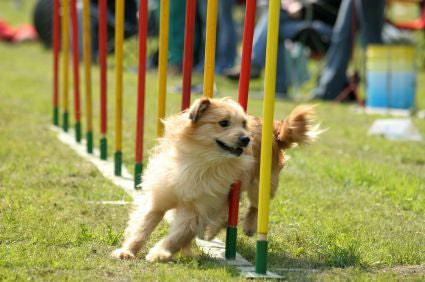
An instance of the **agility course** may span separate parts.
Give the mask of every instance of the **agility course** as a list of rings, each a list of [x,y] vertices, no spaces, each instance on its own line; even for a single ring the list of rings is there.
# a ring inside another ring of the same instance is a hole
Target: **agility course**
[[[71,45],[69,41],[69,132],[62,130],[63,65],[59,60],[58,126],[52,125],[52,51],[39,42],[12,43],[0,41],[0,133],[0,280],[138,280],[237,281],[245,279],[239,266],[228,266],[238,260],[225,260],[205,250],[195,260],[176,254],[174,263],[160,264],[147,262],[143,257],[149,249],[167,230],[167,224],[162,221],[137,260],[126,262],[111,259],[109,254],[121,241],[123,226],[132,207],[130,195],[142,192],[134,188],[133,174],[137,101],[137,36],[124,40],[123,105],[123,168],[121,178],[114,175],[114,55],[109,52],[107,74],[108,88],[107,115],[108,160],[100,160],[100,70],[98,63],[91,66],[91,79],[94,147],[93,154],[87,154],[86,98],[83,60],[80,64],[82,143],[75,141]],[[425,147],[423,143],[410,141],[391,141],[379,136],[367,136],[368,129],[377,117],[352,111],[352,105],[318,102],[317,117],[324,128],[329,128],[313,146],[292,149],[288,152],[291,157],[280,176],[278,192],[271,202],[269,219],[267,269],[290,281],[378,280],[389,281],[410,279],[420,281],[425,280],[425,214],[424,165]],[[145,172],[148,153],[156,138],[157,74],[148,64],[146,78],[143,164]],[[54,4],[54,0],[30,0],[26,1],[0,0],[0,18],[13,27],[32,22],[36,2]],[[242,220],[248,203],[245,195],[241,195],[236,252],[248,260],[245,267],[254,270],[256,237],[243,236]],[[166,109],[167,115],[179,112],[181,107],[181,75],[170,72],[167,78],[168,87]],[[248,112],[258,117],[262,115],[262,99],[256,94],[263,91],[263,73],[259,79],[251,78]],[[229,96],[237,100],[239,81],[233,82],[215,73],[216,97]],[[419,114],[425,107],[425,70],[422,63],[418,69],[417,102]],[[275,97],[275,120],[283,118],[299,103]],[[239,42],[242,34],[245,6],[245,2],[233,7]],[[196,55],[191,79],[194,86],[202,82],[203,75],[196,67]],[[148,63],[156,49],[158,36],[148,40]],[[424,135],[425,119],[414,116],[411,121]],[[91,29],[93,49],[98,41],[98,26]],[[170,41],[173,28],[173,6],[176,0],[170,3]],[[224,243],[219,250],[217,241],[211,241],[209,249],[217,246],[217,253],[224,254]],[[306,94],[315,86],[312,81],[300,89]],[[194,91],[202,88],[192,86],[191,101],[201,96]],[[80,59],[84,59],[82,34],[80,29]],[[309,66],[320,68],[319,61],[309,59]],[[82,0],[79,0],[79,24],[82,24]],[[113,36],[108,36],[109,51],[113,48]],[[115,180],[128,183],[128,190],[121,189],[121,183]],[[194,53],[205,50],[197,47],[196,32]],[[101,171],[88,158],[105,167]],[[425,43],[420,32],[418,48]],[[202,2],[196,0],[197,17]],[[257,6],[257,18],[264,10]],[[94,4],[91,8],[92,15],[98,11]],[[92,17],[91,24],[97,25],[98,19]],[[98,61],[98,54],[93,52],[93,61]],[[217,28],[220,29],[220,3]],[[218,237],[225,242],[225,232]],[[157,9],[149,4],[150,13]],[[113,20],[113,13],[109,12],[107,17]],[[108,0],[109,11],[113,1]],[[182,34],[184,25],[179,25]]]
[[[82,141],[79,68],[80,60],[78,35],[77,0],[54,0],[53,19],[53,117],[54,125],[60,126],[58,101],[62,99],[62,128],[67,133],[69,125],[69,99],[68,95],[69,73],[69,38],[72,44],[73,88],[75,139],[78,144]],[[270,185],[272,130],[273,122],[279,15],[280,0],[271,0],[270,5],[269,22],[267,40],[265,79],[264,81],[265,91],[263,106],[264,126],[263,124],[261,159],[258,220],[258,237],[254,276],[276,277],[276,275],[267,272],[267,243]],[[139,189],[143,167],[144,119],[148,16],[148,0],[140,0],[139,21],[137,114],[136,138],[135,143],[134,189]],[[124,1],[117,0],[115,8],[115,43],[114,50],[115,68],[114,93],[115,97],[114,144],[114,176],[122,176],[123,71]],[[170,19],[169,0],[161,1],[160,14],[157,113],[156,123],[158,138],[163,134],[163,126],[161,120],[165,117],[167,84],[168,38]],[[104,161],[108,158],[106,133],[107,129],[107,104],[106,51],[107,29],[106,25],[107,1],[101,0],[98,7],[99,11],[99,54],[98,59],[100,71],[100,131],[99,158]],[[86,146],[87,153],[93,154],[94,143],[92,115],[91,79],[90,12],[89,0],[84,0],[83,5],[83,23],[82,27],[84,72],[85,76]],[[252,45],[255,20],[256,0],[247,0],[246,4],[238,101],[246,112],[247,109]],[[207,11],[203,96],[212,98],[214,93],[215,52],[217,23],[218,0],[208,0]],[[181,109],[185,110],[190,104],[194,27],[196,0],[188,0],[186,4],[186,20],[184,42],[184,56]],[[239,199],[241,183],[238,181],[233,184],[229,197],[229,208],[225,255],[226,260],[231,261],[236,259],[236,248]],[[62,63],[62,85],[59,84],[59,63]],[[59,17],[62,17],[60,33],[59,31]],[[61,56],[59,61],[59,45]]]

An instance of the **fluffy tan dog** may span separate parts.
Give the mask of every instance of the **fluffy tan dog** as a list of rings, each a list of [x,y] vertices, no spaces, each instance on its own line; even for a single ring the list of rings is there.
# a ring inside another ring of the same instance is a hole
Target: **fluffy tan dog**
[[[145,201],[141,202],[131,215],[128,225],[125,231],[125,240],[121,248],[114,251],[111,256],[122,259],[133,259],[146,240],[168,210],[174,209],[174,216],[167,236],[161,240],[151,249],[146,257],[147,261],[167,261],[171,259],[172,255],[183,248],[189,251],[192,241],[198,233],[205,229],[207,225],[213,225],[218,215],[227,213],[227,199],[231,184],[241,177],[243,173],[250,170],[253,165],[254,161],[251,153],[246,153],[250,139],[247,124],[248,117],[238,103],[229,99],[215,99],[201,98],[194,102],[189,110],[164,120],[165,133],[154,150],[143,177],[142,184],[143,189],[146,193]]]

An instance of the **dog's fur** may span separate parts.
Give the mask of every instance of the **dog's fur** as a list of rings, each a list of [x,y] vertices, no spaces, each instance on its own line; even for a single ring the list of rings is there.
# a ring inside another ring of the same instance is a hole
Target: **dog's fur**
[[[190,254],[191,242],[197,234],[205,235],[206,239],[213,239],[223,226],[227,213],[227,199],[231,184],[240,179],[242,183],[242,190],[247,192],[250,203],[243,225],[245,233],[250,236],[256,231],[262,120],[258,118],[246,115],[237,103],[227,98],[218,100],[205,98],[196,100],[189,110],[164,120],[165,133],[156,147],[143,177],[142,186],[147,195],[145,201],[139,205],[131,215],[125,234],[125,240],[122,247],[113,252],[113,257],[124,259],[134,258],[137,252],[147,240],[150,234],[168,210],[174,209],[174,215],[168,235],[154,246],[145,258],[149,261],[169,261],[173,254],[180,250]],[[318,126],[312,126],[313,108],[308,106],[300,106],[295,109],[286,120],[274,122],[271,191],[272,198],[277,188],[279,174],[285,163],[284,150],[299,144],[305,144],[315,139],[319,133]],[[250,136],[251,141],[248,147],[240,146],[240,137]],[[224,150],[216,140],[234,148],[229,151]],[[229,125],[224,128],[218,123],[224,120],[229,121]]]

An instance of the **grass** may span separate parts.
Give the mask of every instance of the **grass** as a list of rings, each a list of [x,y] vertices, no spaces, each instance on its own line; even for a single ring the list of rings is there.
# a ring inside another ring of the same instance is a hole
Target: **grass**
[[[92,201],[130,199],[120,189],[104,179],[94,167],[84,162],[70,150],[59,142],[48,128],[51,123],[51,53],[35,43],[16,45],[0,44],[0,280],[218,280],[241,279],[233,268],[221,265],[204,255],[196,259],[178,258],[174,264],[148,264],[143,258],[149,247],[166,232],[167,226],[163,223],[142,251],[139,259],[132,262],[121,262],[109,259],[109,253],[120,243],[130,207],[92,204]],[[281,177],[279,192],[272,202],[270,215],[269,268],[291,280],[425,280],[425,148],[423,143],[391,141],[366,135],[368,128],[377,117],[358,114],[351,106],[318,103],[318,116],[328,131],[312,146],[291,151],[291,158]],[[124,138],[123,151],[124,161],[131,170],[133,165],[136,91],[137,79],[134,73],[127,71],[124,78],[125,88]],[[157,76],[152,72],[147,75],[146,155],[154,143]],[[10,1],[0,1],[0,17],[17,23],[28,18],[28,12],[34,1],[25,1],[23,11],[14,10]],[[238,251],[253,263],[255,255],[255,239],[241,235],[238,239]],[[236,96],[236,85],[221,78],[216,78],[220,95]],[[277,101],[275,118],[283,118],[296,104],[292,102]],[[419,77],[418,104],[420,109],[425,108],[425,76],[423,70]],[[93,85],[96,126],[98,122],[98,72],[95,66],[93,76]],[[113,90],[109,94],[109,144],[113,144]],[[168,94],[167,113],[178,112],[180,95]],[[251,99],[248,112],[261,115],[261,100]],[[425,120],[412,119],[421,132],[425,133]],[[113,89],[113,66],[109,66],[110,89]],[[179,83],[180,77],[169,77],[169,86]],[[262,81],[255,81],[252,88],[259,90]],[[287,271],[295,267],[300,271]],[[96,142],[99,135],[96,127]]]

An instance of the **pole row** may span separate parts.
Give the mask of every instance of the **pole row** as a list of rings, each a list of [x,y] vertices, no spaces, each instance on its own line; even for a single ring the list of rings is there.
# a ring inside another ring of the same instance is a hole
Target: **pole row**
[[[263,118],[258,215],[258,234],[255,271],[259,274],[267,274],[267,244],[271,167],[273,122],[280,1],[270,0],[269,5],[263,111]],[[73,88],[76,141],[81,142],[81,125],[79,67],[79,56],[77,0],[53,0],[53,124],[59,127],[59,69],[61,52],[62,78],[62,129],[68,132],[69,122],[68,88],[69,84],[69,39],[72,38]],[[139,0],[139,22],[138,75],[134,181],[136,189],[140,183],[143,167],[143,152],[146,79],[146,65],[148,18],[148,0]],[[115,117],[114,172],[116,176],[121,176],[122,158],[123,65],[124,14],[125,8],[123,0],[115,0]],[[107,160],[107,43],[108,39],[107,0],[98,0],[98,57],[100,81],[100,159]],[[157,135],[162,137],[164,129],[161,120],[165,117],[166,103],[170,0],[161,0],[160,15],[158,82]],[[93,120],[91,80],[91,64],[92,60],[91,45],[90,0],[83,0],[82,27],[84,73],[85,79],[85,101],[87,153],[93,153]],[[256,0],[247,0],[246,3],[242,50],[241,72],[239,86],[238,103],[247,111],[248,96],[253,38],[256,8]],[[208,0],[207,11],[203,95],[210,98],[214,97],[214,78],[218,0]],[[186,7],[181,111],[190,107],[191,81],[193,58],[193,48],[196,0],[186,0]],[[233,183],[229,198],[229,209],[225,257],[231,260],[236,258],[237,226],[241,181]],[[70,37],[70,21],[72,33]]]

